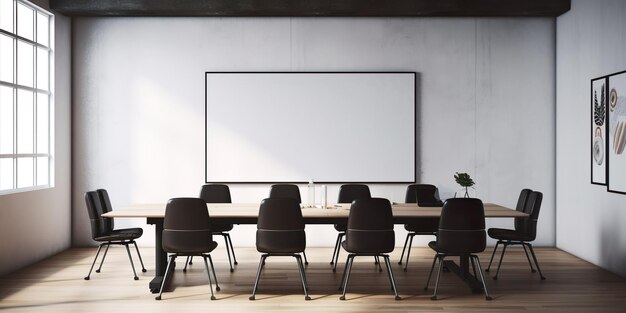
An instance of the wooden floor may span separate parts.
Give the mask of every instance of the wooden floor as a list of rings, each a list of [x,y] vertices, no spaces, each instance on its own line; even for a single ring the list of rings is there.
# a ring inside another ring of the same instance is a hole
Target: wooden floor
[[[198,259],[185,274],[181,269],[182,259],[175,272],[171,292],[165,293],[162,301],[155,301],[147,286],[153,274],[153,248],[145,247],[141,250],[148,269],[147,273],[139,272],[140,280],[134,281],[124,248],[111,248],[101,273],[93,273],[90,281],[82,280],[89,268],[96,249],[71,249],[32,266],[0,279],[0,310],[10,312],[186,312],[324,312],[529,312],[626,312],[626,280],[557,249],[537,248],[537,255],[547,280],[541,281],[538,274],[530,272],[523,250],[512,248],[507,252],[498,281],[491,280],[495,268],[487,276],[487,284],[495,300],[486,302],[482,294],[474,294],[452,273],[443,273],[438,301],[430,300],[433,282],[429,291],[422,290],[434,254],[426,248],[413,248],[408,272],[403,272],[397,262],[402,249],[398,249],[392,254],[393,268],[402,301],[395,301],[385,272],[378,273],[371,257],[357,258],[353,269],[346,301],[340,301],[337,288],[341,278],[342,261],[336,274],[332,272],[329,263],[333,248],[308,248],[307,253],[310,264],[306,270],[312,297],[312,301],[304,301],[294,258],[281,257],[269,258],[262,274],[256,301],[248,301],[260,255],[253,248],[236,248],[239,264],[234,273],[229,273],[225,251],[220,247],[213,253],[221,291],[216,293],[217,301],[211,301],[203,263]],[[484,268],[489,262],[489,251],[480,256]]]

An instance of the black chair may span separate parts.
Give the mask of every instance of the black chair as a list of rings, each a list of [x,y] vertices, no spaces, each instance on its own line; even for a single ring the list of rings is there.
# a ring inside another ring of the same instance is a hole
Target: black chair
[[[338,198],[338,203],[351,203],[357,199],[367,199],[371,198],[371,194],[368,186],[361,184],[345,184],[340,187]],[[333,272],[337,271],[336,270],[337,262],[339,257],[339,253],[341,248],[340,245],[344,236],[345,236],[347,227],[347,222],[342,222],[334,225],[334,227],[338,232],[337,238],[334,250],[333,256],[330,263],[332,265],[334,264],[333,268]],[[379,264],[378,259],[376,259],[376,264]],[[382,270],[379,265],[379,270],[382,271]]]
[[[481,200],[470,198],[453,198],[446,201],[443,206],[440,218],[440,222],[436,241],[429,242],[429,247],[436,252],[425,288],[427,290],[436,261],[439,260],[439,268],[432,300],[436,300],[440,277],[444,264],[445,257],[450,256],[464,256],[469,257],[476,277],[476,266],[478,268],[487,301],[492,299],[488,292],[479,258],[476,254],[484,251],[486,246],[485,221],[483,204]]]
[[[100,265],[96,272],[100,273],[104,260],[111,245],[121,245],[125,246],[133,271],[135,280],[139,279],[136,273],[128,244],[134,244],[142,266],[142,272],[146,272],[140,253],[135,240],[141,237],[143,233],[143,228],[131,228],[114,230],[114,223],[112,219],[104,218],[101,215],[112,210],[108,193],[103,189],[98,190],[85,193],[85,199],[90,220],[92,235],[92,239],[100,243],[95,257],[88,274],[84,279],[88,280],[98,257],[102,247],[106,245],[106,249],[101,261]]]
[[[291,198],[297,200],[299,204],[302,202],[301,199],[300,191],[298,186],[293,184],[273,184],[270,189],[269,198]]]
[[[392,270],[390,264],[388,253],[393,252],[395,245],[395,238],[392,208],[390,203],[387,199],[377,198],[362,198],[353,201],[351,207],[347,224],[346,239],[341,245],[349,254],[347,258],[342,281],[342,284],[339,289],[342,293],[340,300],[345,300],[345,296],[353,263],[356,256],[367,256],[382,257],[385,262],[391,286],[395,294],[395,299],[400,300],[397,290]]]
[[[206,184],[202,186],[200,193],[200,198],[204,200],[207,203],[231,203],[231,197],[228,185],[220,184]],[[234,272],[233,264],[233,260],[235,265],[238,265],[235,254],[231,238],[228,232],[233,229],[234,225],[222,222],[211,221],[211,230],[213,231],[213,235],[219,235],[224,237],[225,245],[230,267],[230,272]],[[186,272],[187,264],[193,264],[193,256],[189,256],[182,271]],[[231,252],[233,259],[231,260]]]
[[[409,259],[414,235],[432,235],[436,236],[439,224],[439,218],[419,218],[406,225],[405,223],[405,228],[408,232],[405,241],[400,260],[397,264],[402,264],[403,257],[408,244],[408,250],[404,270],[406,272],[408,267]],[[428,184],[412,184],[407,187],[405,199],[405,203],[417,203],[419,207],[440,207],[444,204],[439,197],[438,190],[436,186]]]
[[[300,191],[298,186],[293,184],[273,184],[270,189],[269,198],[289,198],[297,200],[300,205],[301,199]],[[305,265],[309,265],[308,260],[305,252],[303,252],[304,262]]]
[[[497,280],[502,261],[507,247],[513,245],[522,245],[532,272],[536,272],[528,255],[527,246],[530,251],[537,269],[540,275],[541,280],[545,280],[540,268],[533,248],[531,242],[536,239],[536,233],[537,223],[543,196],[541,192],[533,191],[532,192],[528,189],[524,189],[521,193],[518,202],[518,210],[524,194],[527,194],[527,199],[523,207],[525,212],[530,216],[526,218],[515,218],[515,230],[506,229],[491,228],[487,231],[490,237],[498,240],[495,247],[488,267],[486,271],[489,271],[491,265],[498,245],[503,244],[503,248],[496,274],[492,279]]]
[[[269,198],[262,201],[260,207],[258,217],[256,237],[256,246],[258,251],[263,253],[260,260],[252,295],[248,298],[255,301],[255,296],[258,286],[260,275],[265,265],[265,259],[271,256],[290,256],[296,258],[306,301],[310,299],[307,282],[300,254],[304,251],[306,244],[305,226],[300,208],[300,204],[294,199],[290,198]]]
[[[159,294],[155,299],[161,300],[163,290],[166,283],[171,272],[172,266],[175,262],[176,257],[181,256],[202,256],[204,261],[208,276],[211,292],[211,300],[215,300],[211,275],[207,261],[207,257],[210,262],[216,285],[216,291],[220,290],[212,260],[210,253],[217,247],[218,243],[212,240],[212,235],[213,231],[210,224],[209,214],[204,200],[199,198],[173,198],[168,201],[165,213],[162,236],[162,248],[166,253],[170,253],[165,275],[162,281]]]

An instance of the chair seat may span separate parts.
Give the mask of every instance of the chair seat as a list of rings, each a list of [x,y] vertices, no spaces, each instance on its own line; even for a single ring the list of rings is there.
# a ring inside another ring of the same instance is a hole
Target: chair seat
[[[201,244],[202,245],[195,244],[183,246],[167,247],[166,252],[170,253],[187,254],[198,254],[209,253],[213,251],[218,245],[218,243],[214,241],[209,242]]]
[[[287,230],[283,231],[277,231],[257,230],[257,237],[256,241],[257,251],[264,253],[300,253],[304,251],[306,247],[306,236],[304,230],[295,230],[291,231]]]
[[[361,255],[366,255],[370,254],[375,255],[383,253],[391,253],[394,249],[391,247],[387,249],[373,249],[369,250],[368,248],[367,250],[359,249],[357,252],[355,249],[351,249],[348,245],[348,244],[347,240],[344,240],[341,244],[344,250],[350,253],[357,253]],[[381,246],[381,245],[374,242],[373,246]],[[379,240],[383,241],[386,239],[382,236]]]
[[[488,235],[492,238],[500,240],[526,241],[533,241],[532,236],[518,231],[508,229],[494,228],[490,228],[488,231]]]
[[[438,232],[439,222],[439,218],[423,218],[415,221],[405,225],[405,229],[408,231],[415,232],[421,234],[430,234]]]
[[[142,236],[143,232],[143,228],[129,228],[123,229],[114,230],[101,236],[95,238],[95,240],[101,242],[106,241],[110,241],[131,240],[136,239]]]
[[[215,233],[223,232],[227,232],[233,229],[233,224],[219,223],[211,223],[211,231]]]
[[[485,248],[481,249],[469,250],[461,252],[457,250],[452,252],[441,249],[438,246],[436,241],[432,241],[427,244],[430,248],[438,253],[444,254],[450,256],[466,255],[475,253],[479,253],[485,250],[483,249]]]
[[[347,223],[342,223],[338,224],[335,224],[334,226],[335,230],[341,232],[345,232],[347,229]]]

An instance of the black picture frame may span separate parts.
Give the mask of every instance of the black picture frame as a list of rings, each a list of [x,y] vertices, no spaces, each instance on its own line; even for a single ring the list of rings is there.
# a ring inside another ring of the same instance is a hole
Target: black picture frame
[[[607,109],[608,75],[596,78],[590,80],[590,124],[591,128],[590,135],[590,174],[591,184],[606,186],[608,173],[607,168],[607,151],[606,147],[607,129],[608,116]]]
[[[607,118],[606,126],[607,135],[605,141],[605,149],[607,165],[607,172],[606,176],[607,184],[607,191],[613,193],[626,194],[626,176],[624,175],[626,166],[626,132],[626,70],[607,75],[607,108],[606,112]],[[616,178],[622,178],[625,180],[618,183]],[[616,135],[616,129],[620,132]],[[615,140],[616,136],[619,139]]]

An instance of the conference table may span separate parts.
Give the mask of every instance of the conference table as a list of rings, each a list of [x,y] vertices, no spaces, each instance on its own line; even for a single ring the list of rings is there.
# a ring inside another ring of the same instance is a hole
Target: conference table
[[[155,224],[155,276],[149,284],[149,288],[152,293],[158,292],[167,267],[167,254],[162,248],[162,236],[165,211],[166,204],[139,204],[113,210],[101,216],[109,218],[146,218],[148,224]],[[231,224],[257,224],[259,204],[213,203],[207,203],[210,219]],[[324,208],[303,206],[302,211],[303,219],[306,224],[334,224],[347,221],[349,213],[350,204],[335,204]],[[421,218],[440,217],[441,213],[441,207],[420,207],[416,204],[400,203],[394,203],[392,207],[394,220],[394,224],[406,224]],[[469,256],[461,256],[458,264],[451,260],[446,260],[444,264],[447,269],[456,274],[476,293],[482,292],[482,283],[469,272]],[[485,218],[504,218],[527,217],[527,214],[492,203],[484,203]]]

